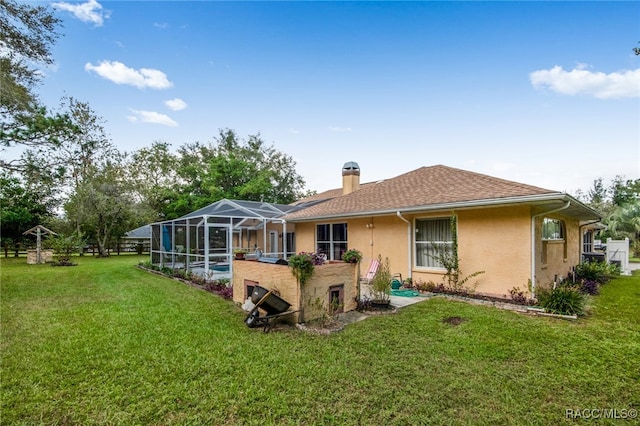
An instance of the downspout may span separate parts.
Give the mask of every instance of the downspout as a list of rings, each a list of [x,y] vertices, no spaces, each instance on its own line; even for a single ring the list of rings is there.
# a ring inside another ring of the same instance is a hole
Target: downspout
[[[411,246],[412,248],[411,222],[406,219],[401,215],[400,211],[397,211],[397,217],[403,221],[407,223],[407,253],[408,271],[407,278],[412,278],[412,259],[411,252],[412,254]]]
[[[559,208],[532,215],[531,220],[531,297],[535,299],[536,280],[535,276],[536,268],[536,261],[535,250],[536,246],[535,233],[535,219],[540,216],[549,214],[564,210],[570,207],[571,203],[570,201],[567,201],[565,205]]]

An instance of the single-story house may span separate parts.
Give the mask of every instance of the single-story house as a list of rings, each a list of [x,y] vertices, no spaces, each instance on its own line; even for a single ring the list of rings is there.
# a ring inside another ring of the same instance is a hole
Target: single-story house
[[[121,238],[121,240],[130,246],[135,247],[140,254],[144,251],[149,251],[150,245],[151,230],[151,226],[147,224],[134,229],[127,232]]]
[[[565,193],[497,178],[441,165],[420,168],[386,180],[360,184],[360,169],[356,162],[348,162],[342,170],[343,186],[294,203],[299,209],[284,214],[281,218],[288,227],[295,224],[295,243],[297,251],[322,252],[331,260],[337,260],[345,250],[353,248],[363,252],[365,264],[379,255],[389,259],[392,273],[398,273],[415,281],[442,283],[445,270],[434,255],[439,249],[451,247],[456,236],[461,277],[480,271],[485,271],[470,281],[478,283],[475,292],[504,297],[514,286],[534,294],[537,286],[547,286],[579,264],[584,250],[591,250],[588,239],[602,215]],[[455,217],[455,230],[451,226],[451,217]]]

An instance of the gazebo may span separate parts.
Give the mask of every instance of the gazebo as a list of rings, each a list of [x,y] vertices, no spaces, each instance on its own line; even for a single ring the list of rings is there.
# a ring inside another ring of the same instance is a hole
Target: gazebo
[[[254,257],[266,257],[285,258],[295,252],[293,227],[287,228],[287,223],[280,217],[302,207],[262,202],[223,199],[177,219],[151,224],[151,262],[156,265],[209,276],[213,278],[231,278],[232,271],[231,264],[234,251],[241,250],[252,252]]]

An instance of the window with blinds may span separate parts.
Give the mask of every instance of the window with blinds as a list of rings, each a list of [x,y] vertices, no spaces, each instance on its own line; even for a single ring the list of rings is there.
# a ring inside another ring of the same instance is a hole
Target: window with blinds
[[[451,251],[453,246],[453,238],[451,230],[451,222],[450,218],[439,218],[437,219],[416,219],[415,224],[415,240],[416,266],[421,267],[442,268],[443,266],[437,259],[437,253],[440,251]]]

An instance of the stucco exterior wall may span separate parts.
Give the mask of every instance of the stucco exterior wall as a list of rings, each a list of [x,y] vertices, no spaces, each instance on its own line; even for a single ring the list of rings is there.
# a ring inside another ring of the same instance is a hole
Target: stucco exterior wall
[[[315,223],[296,223],[296,233],[295,237],[296,241],[296,252],[315,252]]]
[[[526,291],[531,274],[531,228],[530,209],[527,205],[505,208],[494,208],[410,214],[402,215],[412,224],[408,233],[407,224],[396,216],[384,216],[350,219],[336,222],[348,222],[348,234],[349,248],[355,248],[363,252],[362,273],[366,271],[371,259],[380,255],[384,258],[389,257],[391,273],[401,273],[404,279],[410,276],[416,281],[442,283],[444,270],[415,267],[414,248],[415,218],[449,218],[454,212],[458,217],[458,250],[463,277],[477,271],[486,271],[468,282],[478,284],[474,291],[489,294],[503,296],[514,286]],[[296,236],[299,250],[315,251],[315,224],[297,224]]]
[[[458,254],[462,279],[471,274],[480,271],[486,271],[469,280],[466,285],[476,292],[503,297],[514,286],[526,291],[531,274],[531,255],[530,208],[526,206],[513,206],[508,208],[496,208],[474,209],[424,214],[416,214],[410,217],[413,225],[415,219],[438,218],[447,218],[457,214]],[[412,258],[412,277],[415,282],[433,282],[438,284],[443,282],[444,270],[416,267]]]
[[[552,214],[545,217],[562,220],[564,224],[564,240],[543,241],[542,236],[542,226],[544,215],[535,218],[536,229],[535,230],[536,252],[536,286],[541,287],[550,287],[556,278],[566,277],[572,268],[580,263],[581,241],[579,222],[573,219],[564,216],[560,214]]]
[[[507,208],[493,208],[458,211],[458,252],[462,274],[461,278],[478,271],[486,272],[471,279],[468,284],[478,283],[475,292],[501,296],[508,295],[509,290],[516,286],[526,291],[531,277],[531,227],[530,208],[526,206],[514,206]]]
[[[355,310],[356,306],[355,298],[357,290],[356,281],[357,273],[355,265],[341,262],[336,262],[315,267],[314,274],[302,290],[304,314],[304,320],[308,321],[320,317],[322,312],[317,306],[324,306],[327,310],[329,306],[329,292],[331,287],[343,285],[344,289],[343,298],[344,302],[343,311]],[[290,310],[300,310],[300,289],[288,266],[271,264],[254,261],[233,261],[234,270],[232,282],[233,288],[233,301],[242,305],[247,298],[245,280],[249,280],[257,283],[261,286],[270,290],[275,289],[279,291],[281,297],[292,305]],[[320,299],[320,304],[315,302]],[[298,319],[296,314],[293,318]]]
[[[502,297],[509,294],[509,290],[516,287],[528,292],[532,264],[531,219],[532,213],[530,205],[500,207],[410,214],[403,215],[411,224],[411,231],[408,236],[406,223],[396,216],[378,216],[332,221],[348,224],[348,247],[363,251],[362,274],[366,271],[371,259],[381,255],[389,258],[391,273],[401,273],[404,279],[411,275],[414,281],[442,283],[444,270],[415,267],[414,252],[415,219],[438,218],[447,218],[454,214],[458,215],[458,253],[462,274],[461,278],[478,271],[486,271],[468,281],[470,286],[477,282],[476,292]],[[544,215],[535,218],[535,241],[536,285],[550,285],[556,275],[565,277],[572,267],[578,264],[580,259],[580,233],[578,221],[558,214],[546,216],[563,220],[565,225],[565,240],[543,243],[541,229]],[[299,251],[315,251],[315,223],[299,223],[297,227],[296,237]],[[409,249],[408,239],[412,240]]]
[[[314,273],[310,280],[305,285],[303,289],[304,316],[306,321],[321,317],[323,310],[327,311],[330,307],[330,297],[329,293],[330,289],[339,286],[343,286],[343,302],[341,307],[344,312],[350,311],[356,309],[357,305],[355,298],[357,294],[357,270],[356,265],[341,262],[337,263],[331,263],[315,267]]]
[[[407,224],[395,216],[389,217],[383,217],[377,216],[351,219],[317,222],[317,224],[334,223],[347,223],[348,241],[348,248],[360,250],[363,254],[363,260],[361,265],[362,273],[366,271],[371,260],[381,255],[383,259],[389,257],[391,273],[400,273],[406,278],[408,271],[408,264],[406,255],[407,249]],[[298,252],[303,251],[312,252],[316,251],[315,232],[316,223],[297,223],[296,228],[296,244]]]

